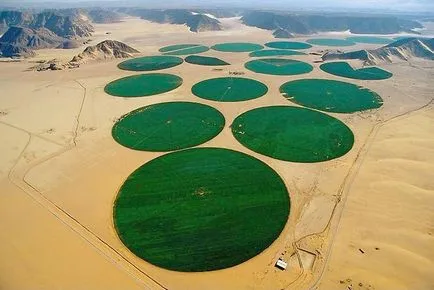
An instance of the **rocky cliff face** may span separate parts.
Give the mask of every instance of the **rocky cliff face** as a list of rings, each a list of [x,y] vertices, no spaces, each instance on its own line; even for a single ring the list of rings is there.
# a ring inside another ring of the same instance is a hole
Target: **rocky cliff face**
[[[12,26],[0,39],[0,42],[5,43],[12,44],[10,45],[25,47],[31,49],[36,49],[57,47],[64,39],[58,36],[46,28],[42,28],[38,30],[28,28]]]
[[[23,58],[35,56],[35,52],[32,50],[28,48],[20,46],[13,45],[8,43],[4,43],[0,42],[0,57],[21,58]]]
[[[192,15],[187,21],[187,26],[191,29],[189,30],[193,32],[214,31],[218,31],[222,30],[222,28],[220,22],[216,19],[203,14],[195,14],[197,15]]]

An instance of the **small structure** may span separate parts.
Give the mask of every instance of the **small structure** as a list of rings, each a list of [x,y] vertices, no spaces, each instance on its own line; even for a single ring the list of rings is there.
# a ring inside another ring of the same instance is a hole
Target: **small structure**
[[[275,266],[276,267],[280,269],[281,270],[286,270],[286,269],[288,265],[286,262],[285,262],[280,258],[279,258],[276,263]]]

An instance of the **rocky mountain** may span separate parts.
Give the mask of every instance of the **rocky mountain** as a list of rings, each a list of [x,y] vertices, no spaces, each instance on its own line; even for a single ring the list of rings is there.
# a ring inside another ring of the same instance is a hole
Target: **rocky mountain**
[[[188,18],[187,23],[186,23],[192,32],[213,31],[218,31],[222,30],[222,28],[219,21],[204,14],[197,14]]]
[[[356,34],[390,34],[402,32],[414,32],[413,29],[423,27],[419,22],[390,16],[359,16],[337,15],[300,14],[295,14],[256,11],[245,14],[242,18],[243,23],[247,25],[269,30],[284,30],[292,34],[308,34],[331,31],[349,31]]]
[[[122,17],[120,14],[114,11],[101,9],[93,9],[87,11],[87,14],[91,21],[95,23],[116,23],[121,21]]]
[[[273,36],[276,38],[293,38],[294,36],[295,35],[288,31],[289,30],[279,28],[280,29],[278,29],[273,32]]]
[[[77,63],[84,63],[93,60],[102,60],[118,58],[128,58],[133,57],[134,54],[139,53],[139,51],[121,42],[112,40],[106,40],[94,46],[89,46],[81,53],[73,58],[70,62]]]
[[[49,48],[56,47],[64,41],[64,39],[58,36],[49,30],[45,28],[41,28],[37,30],[21,27],[13,26],[0,38],[0,42],[10,44],[19,47],[23,47],[31,49],[36,49]]]
[[[17,46],[12,44],[0,42],[0,57],[20,58],[25,57],[23,58],[35,56],[35,52],[31,49],[21,46]]]
[[[417,38],[405,38],[397,41],[377,49],[371,50],[361,50],[343,53],[341,52],[327,52],[322,57],[323,60],[334,60],[357,59],[362,61],[367,65],[375,65],[384,62],[391,63],[397,60],[406,61],[414,57],[422,58],[430,60],[434,60],[434,38],[429,39]]]

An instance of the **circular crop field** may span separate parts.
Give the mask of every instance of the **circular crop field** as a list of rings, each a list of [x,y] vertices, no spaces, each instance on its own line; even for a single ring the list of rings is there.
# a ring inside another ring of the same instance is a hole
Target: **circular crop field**
[[[149,56],[131,59],[123,62],[118,65],[119,68],[123,70],[136,71],[151,71],[165,69],[173,67],[179,65],[183,63],[183,59],[178,57],[172,56],[168,56]]]
[[[392,42],[393,42],[393,40],[388,38],[381,37],[367,36],[354,36],[352,37],[347,37],[346,39],[350,41],[358,43],[377,44],[388,44]]]
[[[221,43],[223,44],[218,44],[211,47],[212,49],[223,52],[249,52],[263,49],[264,48],[262,45],[251,43]]]
[[[223,66],[228,65],[230,64],[218,58],[212,57],[198,56],[194,55],[190,55],[185,58],[185,60],[187,63],[200,65],[209,66]]]
[[[163,155],[145,164],[132,173],[121,187],[114,205],[114,221],[117,232],[122,241],[135,255],[156,266],[175,271],[190,272],[201,272],[228,268],[244,262],[259,254],[272,244],[282,231],[288,219],[290,208],[289,195],[284,183],[277,173],[264,163],[248,155],[227,149],[215,148],[195,148]]]
[[[366,80],[382,80],[387,79],[393,76],[393,74],[380,68],[376,67],[367,67],[358,69],[354,69],[351,65],[346,62],[331,62],[329,63],[325,63],[320,65],[320,69],[326,72],[334,75],[353,79]]]
[[[255,109],[247,112],[236,118],[231,127],[234,137],[244,146],[258,153],[281,160],[294,162],[305,163],[321,162],[334,159],[342,156],[352,149],[354,141],[354,136],[351,130],[343,123],[339,120],[320,112],[304,108],[285,106],[274,106]]]
[[[114,96],[125,97],[136,97],[149,96],[158,94],[170,91],[175,89],[181,85],[183,81],[180,77],[170,74],[152,73],[150,74],[145,74],[135,75],[119,79],[114,81],[107,84],[104,90],[107,93]]]
[[[233,102],[244,101],[258,98],[266,94],[268,90],[267,86],[260,82],[252,79],[235,77],[223,77],[219,78],[209,79],[195,84],[192,88],[192,93],[200,98],[222,102]]]
[[[303,106],[329,112],[342,113],[351,113],[378,108],[382,106],[383,101],[378,94],[368,89],[349,83],[331,80],[319,79],[303,79],[294,81],[288,82],[281,86],[280,91],[288,100]]]
[[[213,108],[202,104],[187,102],[170,102],[152,105],[140,108],[125,115],[113,126],[112,131],[113,138],[119,143],[124,146],[135,150],[163,152],[182,149],[199,145],[212,139],[220,133],[224,127],[225,123],[224,117],[220,112]]]
[[[349,40],[343,39],[337,39],[321,38],[317,38],[315,39],[311,39],[307,40],[307,42],[314,45],[323,46],[351,46],[357,44],[354,42]]]
[[[307,49],[312,47],[313,46],[307,43],[300,42],[280,41],[276,41],[274,42],[270,42],[265,44],[265,46],[272,48],[279,49]]]
[[[196,54],[205,52],[209,50],[209,47],[203,45],[193,44],[181,44],[177,45],[173,45],[161,48],[159,51],[166,55],[185,55]]]
[[[275,75],[295,75],[307,73],[311,72],[313,70],[313,66],[307,63],[295,60],[276,58],[267,58],[265,59],[259,59],[250,61],[245,64],[245,68],[257,73]]]
[[[292,50],[276,49],[268,49],[266,50],[261,50],[252,52],[248,55],[251,57],[263,57],[282,56],[303,55],[307,55],[305,53],[297,51]]]

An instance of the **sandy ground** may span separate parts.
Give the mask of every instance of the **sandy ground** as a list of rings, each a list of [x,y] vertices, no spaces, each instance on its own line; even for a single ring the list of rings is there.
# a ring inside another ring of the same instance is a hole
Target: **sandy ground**
[[[386,81],[367,81],[345,80],[369,88],[380,94],[385,102],[381,109],[352,115],[331,114],[343,121],[353,130],[356,139],[353,150],[344,157],[328,162],[313,164],[299,164],[275,160],[255,153],[241,146],[233,137],[229,127],[235,117],[252,108],[270,105],[292,105],[279,94],[279,87],[286,81],[310,77],[343,80],[320,71],[317,63],[311,74],[289,77],[261,75],[244,70],[243,64],[249,59],[247,54],[236,54],[211,51],[203,54],[222,58],[232,64],[220,71],[185,63],[164,71],[182,76],[184,84],[174,91],[151,97],[130,99],[113,97],[104,93],[103,88],[109,81],[134,73],[117,70],[115,61],[87,64],[78,69],[53,72],[29,72],[25,70],[37,59],[58,58],[68,60],[83,49],[74,50],[39,50],[37,58],[18,63],[1,63],[0,78],[0,132],[4,141],[0,143],[0,199],[0,231],[3,243],[0,249],[0,289],[277,289],[307,289],[320,285],[324,289],[346,288],[338,280],[349,279],[380,289],[393,285],[411,289],[410,279],[383,281],[371,267],[372,247],[379,247],[382,258],[375,260],[375,267],[385,270],[384,263],[396,256],[396,249],[410,257],[427,256],[412,267],[400,266],[401,257],[392,265],[395,277],[419,275],[422,289],[430,289],[433,279],[425,274],[432,260],[433,247],[426,235],[428,226],[432,234],[432,215],[429,210],[433,187],[429,177],[429,151],[433,144],[431,136],[419,132],[432,130],[432,111],[427,110],[417,119],[418,111],[432,100],[434,67],[432,63],[415,61],[411,63],[383,66],[394,73],[394,77]],[[136,108],[150,104],[174,100],[189,100],[214,106],[226,116],[226,126],[221,135],[201,146],[224,147],[248,153],[266,162],[282,176],[291,196],[291,213],[287,225],[278,240],[258,256],[236,267],[207,273],[178,273],[157,268],[134,256],[119,240],[113,227],[112,208],[117,191],[129,174],[140,165],[162,154],[129,150],[112,141],[110,131],[116,119]],[[193,34],[184,26],[154,24],[130,17],[124,23],[97,25],[92,45],[106,38],[124,41],[147,55],[158,54],[158,48],[171,44],[192,42],[210,45],[220,42],[245,41],[263,43],[274,40],[270,32],[241,25],[236,19],[224,19],[225,31]],[[199,99],[191,94],[190,87],[203,79],[228,75],[230,71],[243,71],[247,77],[263,81],[270,89],[263,98],[239,103],[221,103]],[[362,225],[373,225],[367,210],[383,213],[391,210],[391,202],[398,204],[396,210],[375,219],[376,229],[372,231],[371,244],[361,244],[358,240],[362,235],[364,243],[370,235]],[[374,177],[388,180],[381,191],[381,199],[371,189]],[[287,271],[276,270],[273,266],[278,257],[282,257],[291,264]],[[398,195],[402,186],[394,180],[405,183],[400,174],[404,174],[410,180],[402,197]],[[309,55],[293,57],[312,63],[319,57]],[[356,256],[359,247],[367,248],[362,260]],[[401,214],[415,217],[403,225]],[[414,132],[419,143],[413,144],[415,138],[399,136]],[[415,111],[409,118],[392,119],[411,111]],[[392,162],[396,158],[393,172],[388,167],[388,155]],[[361,206],[352,209],[357,201],[363,205],[364,212],[357,213]],[[421,156],[427,156],[424,162],[413,162]],[[371,45],[358,45],[348,49],[371,47]],[[384,241],[373,240],[382,233]],[[416,199],[417,189],[424,191]],[[403,150],[414,146],[418,151]],[[404,158],[399,157],[401,153],[409,154]],[[362,273],[357,269],[370,269]],[[346,267],[347,274],[340,267]]]

